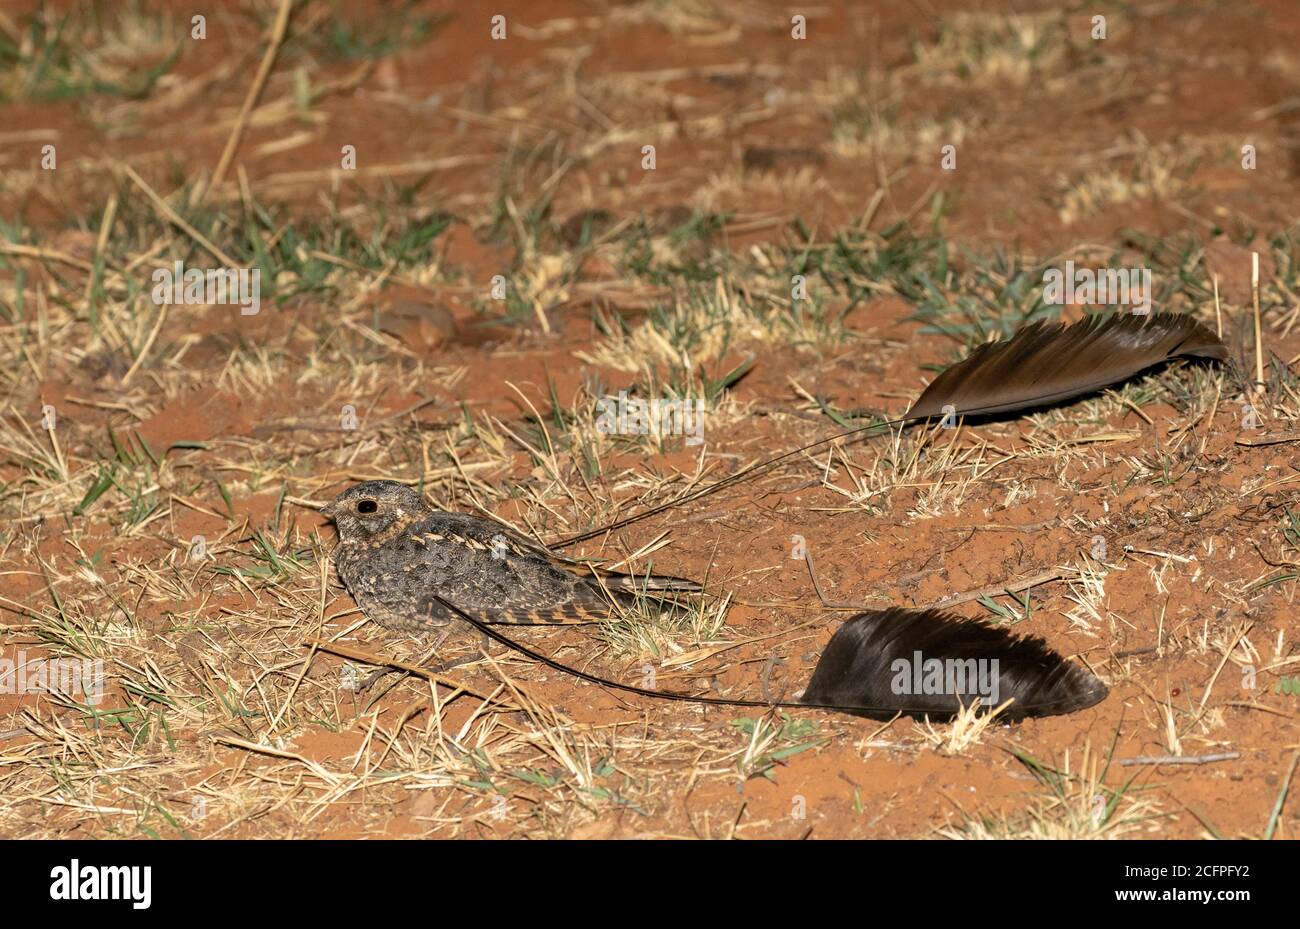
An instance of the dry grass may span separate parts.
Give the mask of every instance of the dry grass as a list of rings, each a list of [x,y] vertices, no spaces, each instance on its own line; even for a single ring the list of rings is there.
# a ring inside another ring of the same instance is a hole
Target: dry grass
[[[198,204],[204,170],[173,172],[161,145],[122,163],[64,157],[57,184],[30,166],[3,164],[0,195],[79,207],[58,225],[0,222],[0,642],[6,655],[104,662],[105,699],[63,692],[6,700],[0,724],[0,836],[802,835],[809,826],[786,815],[791,794],[827,797],[817,834],[1116,838],[1192,829],[1175,791],[1149,788],[1091,750],[1073,718],[1013,729],[973,709],[949,724],[877,725],[803,712],[755,716],[618,699],[464,635],[444,642],[386,635],[359,616],[331,572],[332,535],[312,509],[350,481],[382,477],[416,483],[437,506],[489,516],[547,542],[679,496],[774,452],[896,414],[940,366],[985,339],[1041,317],[1041,270],[1062,256],[960,244],[943,225],[965,195],[919,173],[935,146],[988,140],[998,113],[942,111],[923,94],[1013,88],[1057,99],[1081,46],[1060,15],[952,16],[893,65],[863,72],[846,61],[586,69],[578,52],[553,47],[529,77],[462,75],[437,106],[418,79],[373,74],[417,37],[329,31],[321,7],[308,3],[247,126],[252,154]],[[1257,397],[1235,370],[1172,366],[1095,397],[1012,421],[873,430],[578,553],[621,570],[691,573],[712,596],[666,613],[644,603],[596,629],[519,631],[531,646],[613,680],[745,697],[797,691],[828,629],[788,540],[804,536],[828,575],[882,603],[947,603],[1041,635],[1099,672],[1116,691],[1089,719],[1121,729],[1123,752],[1265,751],[1296,711],[1274,687],[1300,664],[1288,632],[1300,547],[1289,446],[1240,446],[1242,404],[1251,398],[1270,437],[1297,430],[1295,229],[1275,228],[1267,247],[1278,273],[1263,286],[1269,381]],[[173,76],[139,54],[177,27],[134,8],[95,24],[80,9],[42,73],[46,25],[24,21],[0,97],[29,102],[58,86],[105,121],[140,132],[207,92],[225,94],[194,134],[217,146],[229,137],[244,87],[230,63]],[[1043,208],[1068,225],[1151,200],[1181,202],[1214,138],[1199,146],[1137,140],[1105,157],[1042,154]],[[154,306],[148,284],[153,269],[218,263],[216,253],[265,270],[262,314],[242,319],[234,307]],[[706,50],[767,27],[740,2],[643,2],[610,10],[607,27],[652,28]],[[1217,319],[1202,245],[1130,239],[1080,251],[1157,267],[1161,307]],[[329,161],[356,88],[393,123],[435,127],[437,150],[375,159],[346,184]],[[612,435],[598,427],[597,400],[616,394],[706,404],[706,445],[663,434]],[[908,764],[930,774],[960,763],[998,782],[988,805],[951,821],[948,801],[894,784]],[[458,335],[434,348],[402,334],[385,315],[391,293],[404,287],[456,310]],[[825,162],[747,168],[742,153],[779,139],[806,126]],[[678,167],[631,184],[623,151],[646,143]],[[538,43],[576,35],[591,24],[574,17],[519,24]],[[847,771],[867,785],[870,819],[834,807]],[[1246,357],[1242,307],[1226,307],[1227,335]],[[769,809],[740,826],[737,789]],[[483,285],[496,272],[511,285],[499,301]],[[87,92],[85,79],[110,82],[130,93]],[[1264,818],[1226,832],[1261,835]]]
[[[1020,751],[1013,752],[1040,784],[1041,792],[1029,797],[1022,810],[998,816],[966,816],[962,822],[940,828],[939,835],[956,839],[1109,839],[1157,834],[1166,817],[1158,802],[1142,795],[1131,779],[1117,787],[1107,783],[1111,759],[1098,756],[1090,747],[1085,747],[1075,770],[1068,752],[1059,770]]]

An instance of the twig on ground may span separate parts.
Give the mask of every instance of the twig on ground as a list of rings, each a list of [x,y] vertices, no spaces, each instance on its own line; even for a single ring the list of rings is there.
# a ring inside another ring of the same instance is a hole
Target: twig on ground
[[[1194,756],[1142,756],[1120,760],[1122,766],[1175,764],[1180,765],[1197,765],[1236,759],[1240,757],[1240,753],[1233,751]]]
[[[950,596],[927,605],[928,608],[943,608],[968,602],[986,597],[1020,592],[1063,577],[1063,572],[1059,568],[1025,579],[991,586],[972,592]]]

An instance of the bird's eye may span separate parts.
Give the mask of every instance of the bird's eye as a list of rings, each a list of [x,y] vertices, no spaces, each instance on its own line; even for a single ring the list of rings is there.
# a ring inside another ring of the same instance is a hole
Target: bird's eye
[[[356,507],[358,513],[367,514],[376,512],[378,508],[376,501],[367,499],[359,502]]]

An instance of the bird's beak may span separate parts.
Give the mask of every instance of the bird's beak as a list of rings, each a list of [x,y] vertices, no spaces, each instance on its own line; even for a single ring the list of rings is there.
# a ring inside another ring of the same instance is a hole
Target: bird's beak
[[[332,502],[320,508],[318,512],[322,515],[332,519],[335,517],[337,511],[336,506],[336,502]]]

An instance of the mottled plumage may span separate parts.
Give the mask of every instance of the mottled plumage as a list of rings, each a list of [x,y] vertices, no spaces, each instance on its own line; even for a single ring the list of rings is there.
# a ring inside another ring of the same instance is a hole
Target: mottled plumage
[[[485,623],[564,624],[596,622],[611,615],[615,604],[631,604],[639,592],[660,598],[700,590],[694,583],[674,578],[637,577],[602,571],[563,558],[485,518],[434,510],[413,489],[393,481],[367,481],[346,490],[321,511],[336,523],[340,539],[334,558],[339,577],[367,616],[385,627],[413,631],[447,625],[453,617],[439,601],[439,597]]]

